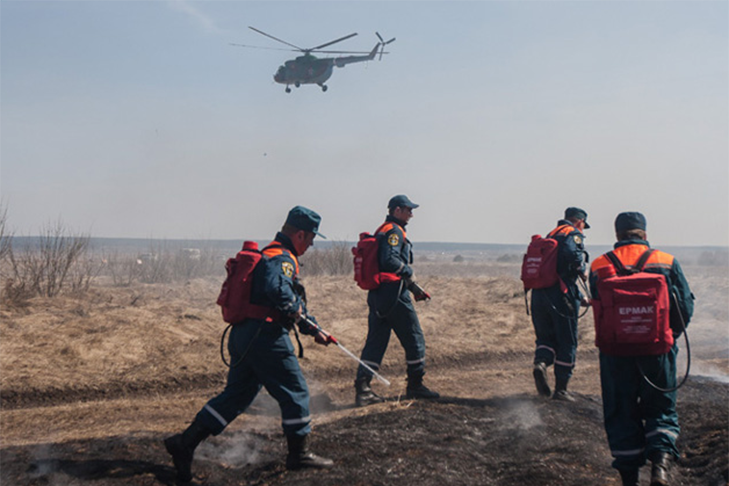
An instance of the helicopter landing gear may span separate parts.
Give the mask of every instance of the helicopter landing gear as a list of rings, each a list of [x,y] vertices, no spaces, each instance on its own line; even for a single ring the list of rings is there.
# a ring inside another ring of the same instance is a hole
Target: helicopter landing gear
[[[295,85],[296,88],[299,88],[300,86],[300,82],[296,82]]]
[[[289,86],[288,85],[285,89],[286,94],[287,93],[291,93],[291,90]]]
[[[323,85],[320,85],[323,92],[326,92],[328,88],[328,86],[321,84]]]

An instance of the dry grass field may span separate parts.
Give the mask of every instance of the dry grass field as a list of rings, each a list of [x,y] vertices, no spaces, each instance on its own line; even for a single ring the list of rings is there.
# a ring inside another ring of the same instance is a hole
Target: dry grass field
[[[531,365],[534,338],[515,264],[423,262],[415,267],[419,282],[434,295],[431,301],[417,304],[428,347],[426,383],[440,392],[443,398],[430,402],[404,401],[405,377],[404,352],[393,335],[381,372],[393,382],[389,389],[375,382],[376,391],[388,397],[388,402],[365,408],[353,408],[353,383],[356,364],[334,346],[322,347],[303,336],[306,357],[300,361],[311,390],[314,418],[313,448],[336,461],[334,470],[290,472],[284,468],[284,445],[276,403],[264,393],[224,433],[203,443],[195,456],[195,484],[216,485],[524,485],[615,485],[620,483],[612,468],[603,428],[596,352],[590,312],[581,320],[577,367],[570,387],[579,399],[573,404],[539,398],[533,388]],[[133,284],[119,287],[100,278],[84,293],[32,298],[22,305],[0,307],[1,422],[0,477],[1,485],[173,485],[175,473],[160,440],[184,427],[203,404],[223,387],[226,369],[219,356],[220,336],[225,327],[215,302],[221,279],[211,277],[170,284]],[[682,457],[674,468],[675,484],[711,486],[728,484],[729,356],[728,269],[690,266],[685,269],[697,297],[697,312],[691,325],[692,375],[679,393]],[[312,314],[348,348],[359,355],[366,333],[366,296],[348,276],[313,276],[305,279]]]

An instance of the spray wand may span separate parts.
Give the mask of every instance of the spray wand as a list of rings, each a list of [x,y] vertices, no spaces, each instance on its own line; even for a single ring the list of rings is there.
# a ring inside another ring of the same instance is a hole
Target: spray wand
[[[326,331],[320,328],[315,322],[304,316],[301,317],[306,323],[315,328],[326,338],[326,343],[333,343],[347,355],[356,361],[369,372],[372,373],[375,378],[387,386],[392,385],[389,381],[377,372],[370,366],[365,363],[345,347],[333,336]]]

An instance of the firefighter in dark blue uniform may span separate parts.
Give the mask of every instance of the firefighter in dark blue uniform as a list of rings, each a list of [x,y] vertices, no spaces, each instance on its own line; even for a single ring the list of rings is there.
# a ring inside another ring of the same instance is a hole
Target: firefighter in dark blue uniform
[[[567,391],[567,385],[572,374],[575,363],[578,336],[577,325],[580,305],[587,303],[586,299],[578,289],[577,278],[585,279],[587,255],[584,246],[583,230],[591,227],[587,222],[587,213],[580,208],[570,207],[565,210],[564,219],[558,221],[556,228],[546,236],[555,239],[558,243],[557,271],[561,281],[549,288],[532,290],[532,320],[536,336],[536,346],[533,373],[537,390],[541,395],[550,396],[551,392],[547,378],[547,367],[554,365],[555,382],[554,399],[573,401],[574,399]]]
[[[671,300],[670,323],[674,338],[674,345],[666,354],[638,356],[614,356],[600,352],[600,368],[605,428],[614,461],[612,465],[620,472],[624,486],[637,486],[640,467],[649,459],[652,463],[651,486],[664,486],[668,484],[668,470],[670,458],[678,457],[676,441],[680,432],[676,407],[676,360],[678,352],[677,340],[692,316],[694,298],[679,263],[672,255],[655,250],[648,258],[644,266],[644,272],[663,275],[667,282]],[[633,267],[650,246],[647,240],[645,216],[637,212],[625,212],[618,215],[615,222],[617,240],[613,252],[625,268]],[[598,281],[615,275],[614,265],[603,255],[592,263],[590,275],[590,286],[593,299],[599,299]],[[642,372],[659,387],[669,391],[658,390],[643,379]]]
[[[423,383],[423,377],[425,373],[425,340],[411,297],[411,292],[416,300],[424,300],[430,297],[423,289],[413,282],[412,257],[412,243],[407,239],[405,228],[412,216],[412,211],[420,205],[414,204],[406,195],[397,195],[390,199],[388,206],[389,213],[384,224],[377,229],[379,267],[383,281],[378,288],[369,291],[367,300],[369,308],[368,323],[368,334],[360,359],[377,372],[385,353],[393,330],[405,351],[408,384],[406,390],[406,398],[438,398],[439,394],[427,388]],[[373,392],[370,385],[373,376],[365,367],[359,366],[356,374],[355,387],[356,391],[355,402],[359,406],[382,402],[382,398]]]
[[[316,325],[308,324],[303,317],[316,324],[316,320],[307,313],[304,289],[297,278],[299,267],[298,259],[311,246],[316,235],[323,236],[318,231],[321,216],[306,208],[298,206],[290,211],[282,229],[263,251],[263,257],[254,270],[250,303],[272,308],[273,319],[246,319],[232,326],[228,347],[231,357],[231,365],[224,390],[205,404],[186,431],[165,439],[165,445],[173,459],[180,481],[192,480],[191,467],[194,450],[207,436],[220,434],[230,422],[246,410],[263,386],[278,401],[282,416],[282,425],[288,444],[287,468],[294,469],[305,467],[330,467],[333,462],[308,451],[307,437],[310,432],[309,392],[288,334],[295,322],[302,334],[313,335],[317,343],[327,345],[332,342],[331,336]]]

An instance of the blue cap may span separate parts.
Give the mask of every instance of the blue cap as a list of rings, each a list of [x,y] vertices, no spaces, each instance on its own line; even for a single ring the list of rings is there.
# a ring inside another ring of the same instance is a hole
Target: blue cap
[[[414,203],[405,195],[396,195],[391,198],[388,203],[388,209],[392,209],[398,207],[405,207],[409,208],[414,209],[419,207],[419,205]]]
[[[633,229],[637,229],[645,231],[647,227],[647,222],[645,216],[639,212],[622,212],[616,217],[615,224],[615,229],[617,233]]]
[[[296,206],[289,211],[286,221],[286,224],[290,225],[300,230],[308,231],[314,233],[322,238],[327,239],[324,235],[318,232],[319,225],[321,221],[320,215],[313,211],[302,206]]]
[[[568,207],[565,211],[565,219],[575,218],[576,219],[585,221],[585,229],[589,229],[591,227],[587,222],[587,213],[583,209],[575,207]]]

